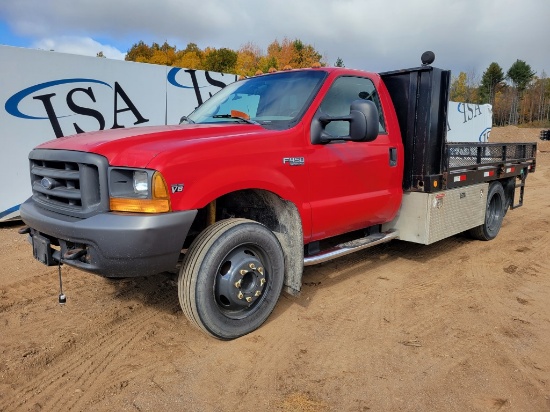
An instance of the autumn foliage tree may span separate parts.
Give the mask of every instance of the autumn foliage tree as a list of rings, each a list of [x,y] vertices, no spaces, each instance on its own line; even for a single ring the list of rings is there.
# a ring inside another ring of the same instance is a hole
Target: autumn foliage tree
[[[165,42],[161,45],[154,42],[150,47],[141,40],[128,50],[125,60],[132,61],[189,68],[194,69],[230,73],[234,73],[245,76],[253,76],[258,70],[266,72],[273,68],[280,71],[287,66],[295,68],[311,67],[315,62],[325,65],[323,57],[313,46],[298,39],[292,40],[285,38],[281,41],[275,40],[268,47],[265,55],[260,48],[252,42],[248,42],[236,51],[226,48],[217,49],[208,47],[202,51],[195,43],[189,43],[185,49],[179,50]]]
[[[459,75],[452,80],[450,90],[450,100],[463,103],[470,102],[476,102],[478,99],[478,91],[476,86],[472,82],[472,76],[468,76],[465,72],[460,72]]]
[[[315,49],[312,45],[303,43],[301,40],[291,40],[285,37],[281,43],[277,39],[267,47],[267,54],[275,59],[276,64],[275,68],[280,70],[288,66],[295,68],[306,67],[310,67],[315,63],[319,63],[323,56],[315,50]]]

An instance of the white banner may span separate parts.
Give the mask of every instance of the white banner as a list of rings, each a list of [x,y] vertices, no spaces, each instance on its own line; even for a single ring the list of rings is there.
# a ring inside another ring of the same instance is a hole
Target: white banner
[[[172,124],[178,124],[181,116],[189,114],[202,102],[226,85],[236,80],[234,75],[175,68],[164,66],[138,63],[5,46],[0,46],[1,75],[0,99],[3,104],[0,110],[0,161],[7,179],[7,187],[0,195],[0,222],[17,217],[20,204],[31,195],[28,160],[28,153],[36,146],[48,140],[84,132],[126,127]]]
[[[450,101],[448,108],[447,142],[488,142],[492,125],[492,106],[489,104],[480,105],[468,103],[460,103]]]

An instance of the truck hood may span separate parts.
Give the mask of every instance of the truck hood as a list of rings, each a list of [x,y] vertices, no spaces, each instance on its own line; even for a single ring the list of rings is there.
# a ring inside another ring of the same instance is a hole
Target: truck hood
[[[109,164],[115,166],[144,167],[155,157],[162,152],[201,142],[213,141],[209,144],[216,144],[221,139],[235,138],[254,135],[261,135],[269,132],[259,125],[247,124],[205,124],[199,125],[189,124],[191,125],[167,126],[154,126],[114,129],[86,133],[64,137],[46,142],[36,148],[43,149],[52,149],[77,151],[94,153],[104,156],[109,160]]]

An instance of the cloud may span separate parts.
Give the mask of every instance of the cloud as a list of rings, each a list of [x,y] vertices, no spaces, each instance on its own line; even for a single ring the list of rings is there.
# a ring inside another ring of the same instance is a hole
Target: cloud
[[[64,36],[59,37],[43,38],[33,43],[32,48],[47,50],[53,50],[59,52],[91,56],[96,56],[98,52],[103,52],[103,55],[108,58],[123,60],[126,54],[111,46],[102,44],[88,37]]]
[[[99,0],[84,2],[69,0],[19,0],[0,3],[0,19],[7,21],[18,34],[38,39],[59,39],[69,35],[79,38],[101,39],[103,51],[107,55],[107,43],[120,50],[127,50],[139,40],[161,43],[165,41],[182,49],[191,41],[201,47],[226,47],[237,49],[250,40],[264,50],[274,39],[297,38],[309,44],[325,55],[330,65],[340,56],[348,67],[377,71],[390,70],[418,65],[423,51],[430,49],[436,53],[436,66],[461,71],[482,73],[492,61],[498,62],[506,71],[516,59],[526,60],[539,74],[543,69],[550,71],[550,55],[548,51],[550,0],[524,0],[520,3],[510,0],[392,0],[284,0],[265,2],[253,0],[162,0],[137,2],[133,0]]]

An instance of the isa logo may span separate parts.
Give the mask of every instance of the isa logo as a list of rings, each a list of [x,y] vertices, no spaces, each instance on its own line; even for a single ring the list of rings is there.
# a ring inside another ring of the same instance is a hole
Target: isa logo
[[[113,86],[103,81],[89,78],[69,78],[45,82],[28,87],[12,95],[5,103],[5,111],[11,115],[22,119],[38,121],[45,120],[49,122],[57,138],[72,134],[85,132],[84,123],[88,130],[103,130],[107,127],[113,129],[125,127],[120,118],[121,114],[128,112],[132,117],[131,122],[135,125],[146,123],[150,120],[145,118],[120,84],[115,81]],[[112,119],[112,123],[107,126],[107,119]],[[74,121],[63,121],[70,118]]]

